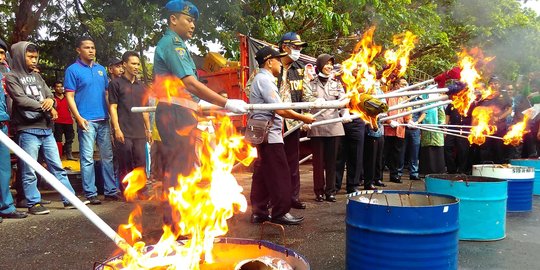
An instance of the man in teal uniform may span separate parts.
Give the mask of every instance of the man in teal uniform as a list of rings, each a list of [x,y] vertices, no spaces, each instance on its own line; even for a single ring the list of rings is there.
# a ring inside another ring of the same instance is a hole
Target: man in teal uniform
[[[185,41],[193,37],[195,22],[199,16],[198,8],[190,2],[179,0],[170,0],[165,7],[166,15],[168,20],[169,28],[157,45],[154,58],[154,73],[158,84],[160,76],[173,76],[182,80],[185,89],[179,89],[177,96],[171,97],[162,93],[155,93],[159,100],[156,111],[156,125],[165,150],[160,154],[164,156],[164,190],[167,191],[169,187],[178,186],[178,174],[186,176],[191,173],[198,162],[195,152],[195,145],[199,132],[197,128],[197,103],[202,99],[236,113],[245,113],[247,104],[242,100],[228,99],[218,94],[197,80],[196,68]],[[166,224],[176,224],[179,218],[177,214],[171,212],[170,206],[166,205],[164,213],[164,220]]]

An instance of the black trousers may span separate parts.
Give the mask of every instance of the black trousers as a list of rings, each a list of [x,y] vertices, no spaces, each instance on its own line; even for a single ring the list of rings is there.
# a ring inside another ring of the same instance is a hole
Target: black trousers
[[[384,157],[390,172],[390,179],[396,179],[400,178],[402,173],[400,170],[402,151],[404,151],[404,138],[400,138],[396,136],[385,136],[384,141],[385,139],[384,146]]]
[[[71,153],[72,151],[72,145],[74,138],[74,131],[73,124],[63,124],[55,123],[54,126],[54,135],[56,142],[62,142],[62,136],[66,137],[65,138],[65,141],[63,145],[63,154]]]
[[[130,172],[134,169],[138,167],[145,167],[145,147],[146,139],[142,138],[124,138],[124,143],[118,142],[120,141],[115,141],[115,146],[117,149],[117,155],[119,170],[119,176],[120,181]]]
[[[313,155],[313,170],[314,192],[316,196],[321,195],[331,195],[335,194],[336,168],[336,161],[338,145],[341,137],[311,137],[311,144]]]
[[[258,153],[258,157],[255,161],[254,166],[254,171],[252,177],[252,181],[250,198],[252,207],[253,214],[262,215],[268,215],[269,211],[268,206],[272,204],[272,212],[271,217],[278,218],[288,213],[291,207],[291,184],[289,171],[286,154],[284,148],[284,144],[279,143],[273,144],[263,143],[257,146]]]
[[[284,137],[284,150],[286,154],[286,158],[288,166],[290,173],[290,178],[292,191],[291,198],[292,201],[299,201],[300,187],[299,158],[299,148],[300,130],[296,130],[290,134],[286,137]]]
[[[454,136],[446,136],[444,140],[444,156],[446,165],[446,169],[447,173],[453,174],[457,173],[462,174],[471,174],[471,165],[470,152],[469,150],[470,146],[469,142],[466,138],[462,138]]]
[[[376,137],[366,136],[365,140],[364,153],[365,158],[364,161],[364,186],[368,186],[372,184],[376,181],[382,181],[383,175],[383,160],[384,140],[384,136]]]
[[[480,151],[480,163],[484,164],[493,162],[495,164],[503,164],[508,162],[504,145],[502,141],[497,139],[490,138],[486,138],[485,143],[479,147]],[[503,133],[501,137],[505,135]],[[501,136],[497,134],[496,136]]]
[[[345,168],[347,168],[346,181],[346,190],[353,192],[356,186],[360,185],[361,179],[363,178],[364,168],[363,169],[364,151],[365,124],[362,120],[356,119],[352,122],[343,124],[345,132],[345,136],[341,139],[339,144],[336,165],[336,190],[339,190],[342,186]]]

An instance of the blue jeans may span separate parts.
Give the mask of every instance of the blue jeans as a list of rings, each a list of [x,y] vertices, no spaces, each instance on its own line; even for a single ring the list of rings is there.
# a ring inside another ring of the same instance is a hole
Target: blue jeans
[[[418,177],[418,173],[420,141],[420,129],[415,129],[407,128],[405,134],[405,150],[403,151],[403,155],[407,154],[404,157],[405,162],[400,164],[408,163],[409,168],[409,175],[411,176]]]
[[[13,212],[16,210],[14,204],[13,198],[9,188],[9,186],[11,175],[11,167],[10,152],[8,148],[2,143],[0,143],[0,213],[4,214],[8,214]],[[1,132],[7,135],[7,127],[0,124]]]
[[[109,124],[107,120],[88,122],[88,131],[84,131],[79,128],[78,133],[81,172],[83,181],[83,189],[86,197],[89,198],[97,195],[97,189],[95,183],[95,175],[93,153],[94,155],[94,144],[97,143],[100,155],[102,176],[104,180],[104,195],[114,195],[118,193],[119,186],[117,181],[115,181],[113,165],[113,154],[111,141]]]
[[[75,193],[68,179],[66,171],[62,167],[57,145],[51,129],[50,132],[45,132],[48,131],[43,129],[44,133],[39,135],[23,131],[18,134],[18,143],[21,148],[30,155],[33,159],[37,160],[40,149],[41,148],[43,152],[43,156],[46,162],[48,171],[52,174],[65,186],[74,194]],[[34,169],[20,159],[19,163],[25,196],[29,207],[31,207],[41,201],[41,195],[37,187],[37,177]],[[65,203],[69,202],[62,196],[62,201]]]

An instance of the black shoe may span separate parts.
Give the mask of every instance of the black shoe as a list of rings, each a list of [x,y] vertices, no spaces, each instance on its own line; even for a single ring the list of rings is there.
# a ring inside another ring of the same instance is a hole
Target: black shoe
[[[346,193],[349,194],[354,193],[359,191],[355,189],[354,189],[347,189]]]
[[[34,205],[33,206],[28,208],[28,212],[31,214],[36,215],[42,215],[49,214],[50,212],[50,210],[49,210],[40,204],[39,203]]]
[[[374,181],[373,185],[376,186],[382,187],[386,187],[386,183],[385,185],[381,180],[376,180],[378,181]]]
[[[316,195],[315,201],[319,202],[323,202],[324,200],[323,196],[321,195]]]
[[[74,209],[76,208],[72,203],[68,202],[64,202],[63,204],[65,209]]]
[[[334,195],[326,195],[325,198],[326,201],[332,202],[336,202],[336,199]]]
[[[40,202],[40,204],[44,205],[51,204],[51,201],[50,200],[46,200],[42,199]]]
[[[262,223],[266,221],[268,221],[272,218],[268,215],[264,215],[252,214],[250,220],[251,223],[256,224]]]
[[[377,190],[378,188],[372,184],[368,185],[366,185],[364,186],[364,190]]]
[[[394,178],[390,179],[390,182],[397,183],[403,183],[400,178]]]
[[[297,209],[306,209],[306,204],[302,202],[297,200],[293,200],[291,204],[291,207]]]
[[[420,180],[420,177],[418,176],[410,176],[409,179],[412,180]]]
[[[105,195],[104,198],[105,201],[125,201],[124,197],[119,193],[117,193],[113,195]]]
[[[289,213],[286,213],[286,214],[280,217],[276,218],[273,218],[270,220],[274,223],[285,225],[299,225],[304,219],[303,217],[299,217],[299,218],[293,216]]]
[[[0,213],[0,217],[2,218],[19,219],[25,218],[29,215],[25,212],[13,211],[15,212],[13,212],[6,214]]]
[[[67,153],[66,155],[66,159],[69,160],[75,161],[78,160],[74,157],[73,157],[72,153]]]
[[[89,202],[89,204],[94,205],[100,205],[101,203],[101,201],[96,197],[98,196],[91,196],[93,197],[88,197],[87,199]]]

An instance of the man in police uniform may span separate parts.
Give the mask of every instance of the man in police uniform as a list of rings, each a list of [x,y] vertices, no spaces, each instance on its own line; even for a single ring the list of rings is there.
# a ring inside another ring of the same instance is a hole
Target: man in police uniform
[[[304,64],[299,59],[301,50],[308,45],[306,42],[301,41],[300,36],[292,31],[284,34],[279,43],[279,48],[280,52],[285,52],[288,56],[281,58],[283,66],[278,77],[278,85],[282,102],[306,102],[310,101],[312,95],[308,77],[304,70]],[[305,209],[307,205],[299,200],[300,183],[299,164],[299,148],[300,130],[296,130],[284,138],[285,149],[291,176],[292,195],[291,207],[298,209]],[[291,119],[285,119],[285,132],[301,122]]]
[[[164,190],[177,185],[178,174],[189,175],[197,162],[195,152],[195,143],[198,135],[197,126],[197,103],[202,99],[208,102],[221,106],[230,111],[237,113],[245,113],[247,104],[242,100],[228,99],[218,94],[198,81],[195,65],[185,42],[192,37],[195,29],[195,22],[199,16],[198,8],[190,2],[179,0],[171,0],[165,6],[169,27],[164,35],[157,45],[154,58],[154,73],[157,78],[161,76],[172,76],[181,79],[185,89],[179,89],[179,96],[161,99],[156,110],[156,125],[163,144],[165,153],[160,153],[167,157],[164,166],[165,177],[164,182]],[[176,214],[174,218],[170,216],[170,210],[166,206],[164,220],[168,225],[178,218]]]

